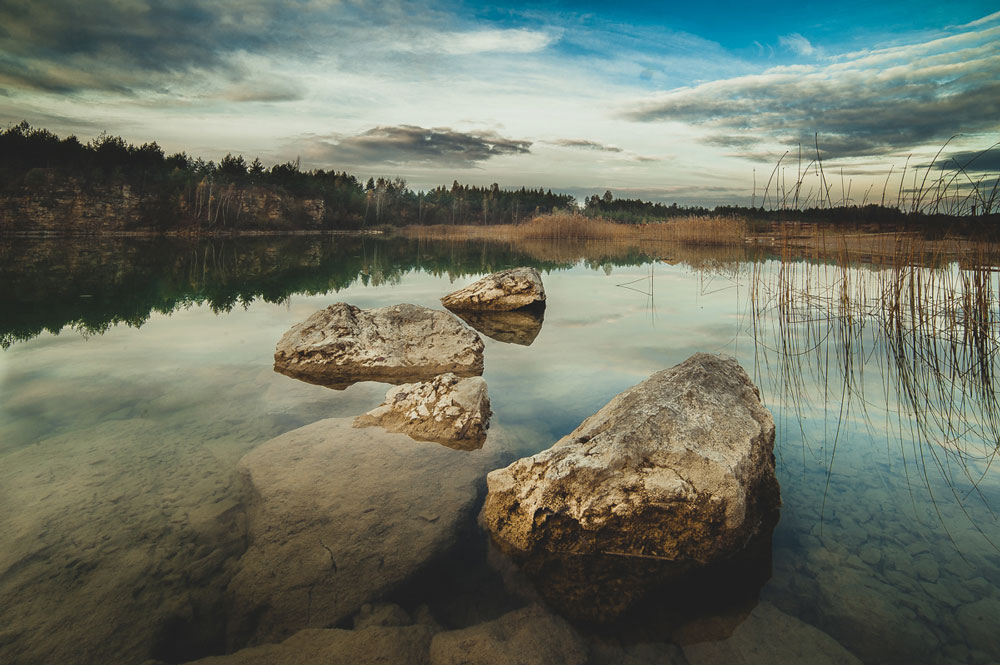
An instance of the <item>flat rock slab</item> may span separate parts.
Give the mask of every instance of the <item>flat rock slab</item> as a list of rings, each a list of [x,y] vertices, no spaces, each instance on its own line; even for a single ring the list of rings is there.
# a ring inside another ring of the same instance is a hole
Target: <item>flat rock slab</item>
[[[432,665],[583,665],[588,660],[588,649],[579,634],[563,619],[538,606],[532,606],[503,615],[499,619],[458,630],[438,633],[431,642],[430,657]]]
[[[727,639],[684,646],[684,654],[691,665],[861,665],[861,661],[830,636],[818,629],[782,612],[767,602],[758,605]]]
[[[390,389],[381,405],[356,418],[354,427],[380,426],[388,431],[403,433],[415,439],[436,442],[456,449],[471,450],[480,448],[484,443],[491,413],[486,383],[482,377],[470,377],[461,379],[452,373],[447,373],[425,382],[405,384]]]
[[[488,474],[489,491],[481,516],[501,548],[527,554],[537,550],[566,553],[627,555],[703,563],[730,556],[742,548],[780,503],[774,469],[774,422],[760,401],[758,390],[734,359],[698,353],[681,364],[655,374],[615,398],[551,448]]]
[[[455,314],[480,333],[492,339],[505,343],[527,346],[531,345],[541,330],[544,319],[544,309],[540,307],[529,307],[521,309],[508,311],[490,311],[454,310]]]
[[[358,381],[380,381],[397,384],[427,379],[448,372],[463,376],[481,376],[483,369],[483,344],[477,333],[464,326],[450,313],[410,304],[403,304],[365,311],[346,303],[337,303],[315,313],[305,321],[295,325],[278,342],[275,353],[275,371],[309,382],[336,388],[344,388]]]
[[[488,275],[473,283],[442,298],[441,302],[446,308],[457,311],[479,310],[498,311],[509,311],[531,306],[544,306],[545,294],[540,275],[535,268],[522,267],[502,271]]]
[[[251,493],[248,502],[248,547],[228,588],[231,613],[229,640],[231,645],[255,644],[280,640],[305,627],[332,627],[407,578],[454,543],[461,522],[470,518],[484,473],[495,465],[495,457],[485,451],[458,451],[377,428],[356,429],[351,418],[323,420],[284,434],[258,447],[243,458],[239,466]]]

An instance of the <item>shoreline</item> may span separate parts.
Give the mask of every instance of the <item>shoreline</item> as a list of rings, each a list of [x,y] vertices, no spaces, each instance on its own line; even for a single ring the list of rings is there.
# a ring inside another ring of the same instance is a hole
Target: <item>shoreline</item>
[[[705,250],[716,249],[762,251],[784,260],[815,259],[873,264],[903,261],[920,263],[968,259],[978,262],[996,263],[1000,256],[1000,243],[957,234],[928,239],[917,230],[843,229],[835,225],[790,221],[768,222],[765,229],[743,218],[729,218],[706,233],[700,228],[706,220],[699,218],[631,225],[580,216],[548,215],[517,225],[415,225],[361,229],[270,229],[161,231],[149,229],[126,231],[49,231],[8,232],[0,234],[0,244],[23,240],[204,239],[310,237],[375,237],[437,242],[486,242],[515,247],[528,245],[595,246],[619,249],[633,247],[656,252],[655,248],[680,247]]]
[[[123,231],[44,231],[8,232],[0,234],[0,240],[11,238],[120,238],[193,238],[206,237],[210,238],[249,237],[315,236],[336,235],[354,236],[359,235],[387,235],[383,229],[364,229],[350,230],[334,229],[330,230],[324,229],[256,230],[248,229],[246,230],[212,231],[165,231],[145,230]]]

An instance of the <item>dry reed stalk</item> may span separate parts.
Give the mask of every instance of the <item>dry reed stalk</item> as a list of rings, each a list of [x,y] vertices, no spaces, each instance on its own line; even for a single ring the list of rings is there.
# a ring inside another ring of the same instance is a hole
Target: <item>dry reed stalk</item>
[[[935,502],[928,472],[940,474],[962,510],[968,497],[978,494],[978,484],[1000,450],[1000,405],[995,387],[1000,366],[1000,277],[997,248],[979,245],[958,263],[945,245],[902,234],[895,239],[892,260],[861,268],[855,263],[856,250],[844,244],[836,262],[814,263],[791,260],[787,243],[777,265],[752,267],[749,305],[756,353],[769,376],[765,377],[802,421],[808,411],[821,410],[826,444],[814,450],[807,441],[802,449],[826,457],[831,469],[842,422],[859,417],[872,436],[900,446],[904,457],[921,470],[923,484]],[[807,388],[804,376],[810,376],[823,394]],[[885,405],[882,414],[869,413],[880,402]],[[876,383],[865,377],[866,372],[880,375]]]
[[[644,243],[650,241],[672,242],[693,245],[728,246],[743,245],[748,234],[747,221],[736,217],[685,217],[663,222],[640,224],[622,224],[602,218],[570,213],[555,213],[536,217],[525,223],[513,225],[471,226],[411,226],[398,230],[403,236],[432,240],[491,240],[501,242],[515,242],[529,240],[594,241]]]

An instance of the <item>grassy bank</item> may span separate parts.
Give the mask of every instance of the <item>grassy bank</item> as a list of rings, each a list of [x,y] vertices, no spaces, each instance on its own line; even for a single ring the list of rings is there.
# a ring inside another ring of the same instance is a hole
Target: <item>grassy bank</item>
[[[623,243],[664,242],[710,246],[742,245],[747,235],[747,225],[742,219],[735,217],[686,217],[664,222],[645,224],[621,224],[603,218],[567,213],[555,213],[537,216],[525,223],[483,226],[475,225],[454,225],[412,226],[403,228],[398,232],[408,237],[431,240],[489,240],[499,242],[514,242],[538,240],[556,240],[572,242],[587,241],[619,242]]]

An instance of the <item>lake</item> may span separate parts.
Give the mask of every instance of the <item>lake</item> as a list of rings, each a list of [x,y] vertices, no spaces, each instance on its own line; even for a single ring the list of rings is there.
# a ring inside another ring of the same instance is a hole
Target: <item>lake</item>
[[[544,322],[529,346],[485,337],[485,377],[494,414],[483,450],[446,453],[484,466],[440,553],[373,600],[396,603],[409,617],[430,616],[441,631],[470,628],[531,604],[533,596],[512,575],[476,522],[488,469],[545,449],[623,390],[699,351],[733,355],[755,381],[777,424],[775,454],[783,504],[771,544],[767,579],[752,600],[718,604],[720,631],[705,614],[637,625],[576,626],[591,662],[711,662],[697,645],[739,634],[740,645],[828,641],[866,663],[994,663],[1000,661],[1000,469],[993,463],[1000,444],[1000,413],[995,394],[1000,345],[997,272],[949,260],[929,266],[840,265],[735,249],[420,242],[376,237],[309,236],[230,239],[5,239],[0,247],[0,387],[0,663],[181,663],[245,646],[248,640],[231,627],[238,600],[229,587],[246,547],[246,494],[237,466],[244,455],[277,436],[321,420],[356,416],[380,404],[389,386],[366,381],[338,391],[297,381],[272,371],[275,343],[290,326],[340,300],[366,309],[407,302],[440,309],[439,298],[489,272],[526,264],[540,269],[547,294]],[[392,473],[362,482],[352,500],[363,506],[395,488]]]

